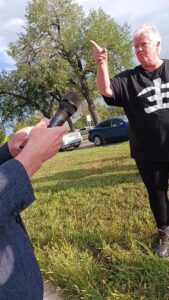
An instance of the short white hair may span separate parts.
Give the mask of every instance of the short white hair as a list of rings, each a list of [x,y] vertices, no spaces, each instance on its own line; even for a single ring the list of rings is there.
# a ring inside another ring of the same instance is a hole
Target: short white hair
[[[143,34],[151,41],[156,42],[154,43],[159,42],[160,42],[160,45],[158,50],[158,54],[160,53],[161,47],[161,37],[160,33],[158,29],[155,25],[144,24],[139,27],[139,28],[134,31],[133,36],[133,40],[137,37],[138,37]]]

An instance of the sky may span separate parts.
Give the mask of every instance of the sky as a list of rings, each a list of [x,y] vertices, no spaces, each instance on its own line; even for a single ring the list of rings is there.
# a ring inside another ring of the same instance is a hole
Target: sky
[[[161,58],[169,58],[169,33],[168,28],[169,20],[169,0],[143,0],[139,1],[135,0],[123,0],[119,1],[115,0],[77,0],[78,3],[83,6],[84,10],[87,15],[90,9],[97,9],[100,7],[109,15],[119,24],[123,25],[127,21],[130,26],[132,32],[140,25],[145,23],[151,24],[155,24],[158,28],[161,34],[162,39],[162,43]],[[0,0],[0,69],[11,69],[14,65],[14,61],[7,55],[7,51],[9,43],[14,41],[18,38],[18,34],[22,32],[24,27],[25,21],[26,8],[28,4],[28,0]]]

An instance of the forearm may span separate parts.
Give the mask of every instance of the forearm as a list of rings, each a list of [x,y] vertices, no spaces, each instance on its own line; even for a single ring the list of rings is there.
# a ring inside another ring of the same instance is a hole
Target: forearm
[[[42,164],[42,160],[40,156],[41,155],[38,155],[29,149],[30,148],[25,147],[19,155],[17,155],[15,159],[19,161],[22,164],[28,175],[30,177],[40,168]]]
[[[34,195],[31,183],[25,170],[23,166],[16,159],[12,159],[3,164],[0,168],[0,226],[6,224],[11,216],[16,216],[24,209],[31,204],[34,199]]]
[[[111,88],[110,78],[109,77],[108,66],[106,62],[105,61],[101,63],[97,63],[97,71],[96,82],[97,88],[100,94],[108,97],[112,97],[113,96],[113,92]]]

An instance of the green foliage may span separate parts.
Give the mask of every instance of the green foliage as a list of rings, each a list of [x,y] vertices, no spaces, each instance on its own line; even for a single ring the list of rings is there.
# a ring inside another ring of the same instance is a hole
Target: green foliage
[[[15,126],[13,131],[15,132],[25,127],[34,126],[36,124],[43,118],[42,115],[38,114],[39,115],[33,115],[24,120],[22,120],[18,121],[16,125]]]
[[[150,210],[145,189],[134,163],[129,156],[129,143],[124,143],[60,153],[45,164],[41,170],[31,179],[35,191],[36,201],[25,211],[23,216],[29,231],[41,269],[45,278],[60,286],[68,295],[66,299],[107,300],[121,299],[126,300],[142,299],[149,300],[169,300],[168,286],[169,278],[169,260],[157,257],[152,254],[151,247],[155,232],[155,227]]]
[[[101,120],[104,120],[108,118],[121,115],[125,114],[123,108],[118,107],[114,107],[105,105],[98,103],[97,102],[96,107],[98,112]]]
[[[6,135],[5,134],[4,130],[1,129],[0,132],[0,143],[1,145],[4,141],[5,142]]]
[[[4,143],[9,141],[10,137],[9,136],[5,136]]]
[[[76,129],[82,128],[87,126],[86,118],[84,117],[85,118],[80,118],[76,121],[75,125]]]
[[[86,34],[85,39],[85,44],[87,49],[90,40],[94,40],[103,47],[107,48],[109,57],[109,67],[110,77],[115,75],[124,69],[131,67],[133,63],[132,58],[131,46],[130,29],[129,25],[126,23],[122,26],[118,25],[115,21],[100,8],[99,10],[92,10],[89,15],[86,22],[90,25]],[[93,73],[95,69],[95,64],[92,59],[90,52],[87,52],[87,57],[86,61],[92,66]]]
[[[102,121],[108,118],[125,114],[123,108],[117,107],[108,106],[103,103],[95,102],[96,108],[99,115],[99,119],[98,122]],[[75,122],[75,126],[76,128],[80,128],[85,127],[89,125],[85,116],[89,114],[87,109],[86,105],[83,105],[83,107],[81,107],[80,114],[81,117]],[[92,121],[90,125],[94,126],[95,125]]]
[[[130,37],[130,27],[126,24],[120,26],[108,15],[101,9],[91,11],[87,17],[79,4],[71,0],[34,0],[29,2],[26,13],[27,24],[25,29],[25,33],[20,34],[18,40],[10,45],[8,53],[16,62],[16,69],[11,72],[3,72],[0,79],[0,88],[1,114],[5,121],[27,116],[38,111],[47,117],[51,117],[52,113],[56,108],[63,94],[70,90],[77,92],[81,96],[82,102],[86,101],[88,106],[88,112],[92,116],[94,125],[100,120],[94,101],[98,94],[96,90],[95,77],[96,66],[92,58],[90,39],[94,39],[103,46],[108,48],[109,54],[109,67],[111,76],[124,69],[132,66],[132,55]]]

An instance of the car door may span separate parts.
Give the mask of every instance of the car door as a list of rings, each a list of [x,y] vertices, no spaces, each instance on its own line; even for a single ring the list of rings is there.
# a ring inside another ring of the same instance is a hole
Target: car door
[[[128,127],[126,123],[121,119],[112,119],[111,124],[111,135],[110,137],[111,141],[118,141],[126,137],[127,137],[128,133]]]
[[[111,120],[106,120],[99,124],[99,132],[98,130],[99,135],[102,139],[102,141],[107,142],[109,142],[111,139],[111,134],[112,136],[111,129],[112,131],[111,126]]]

